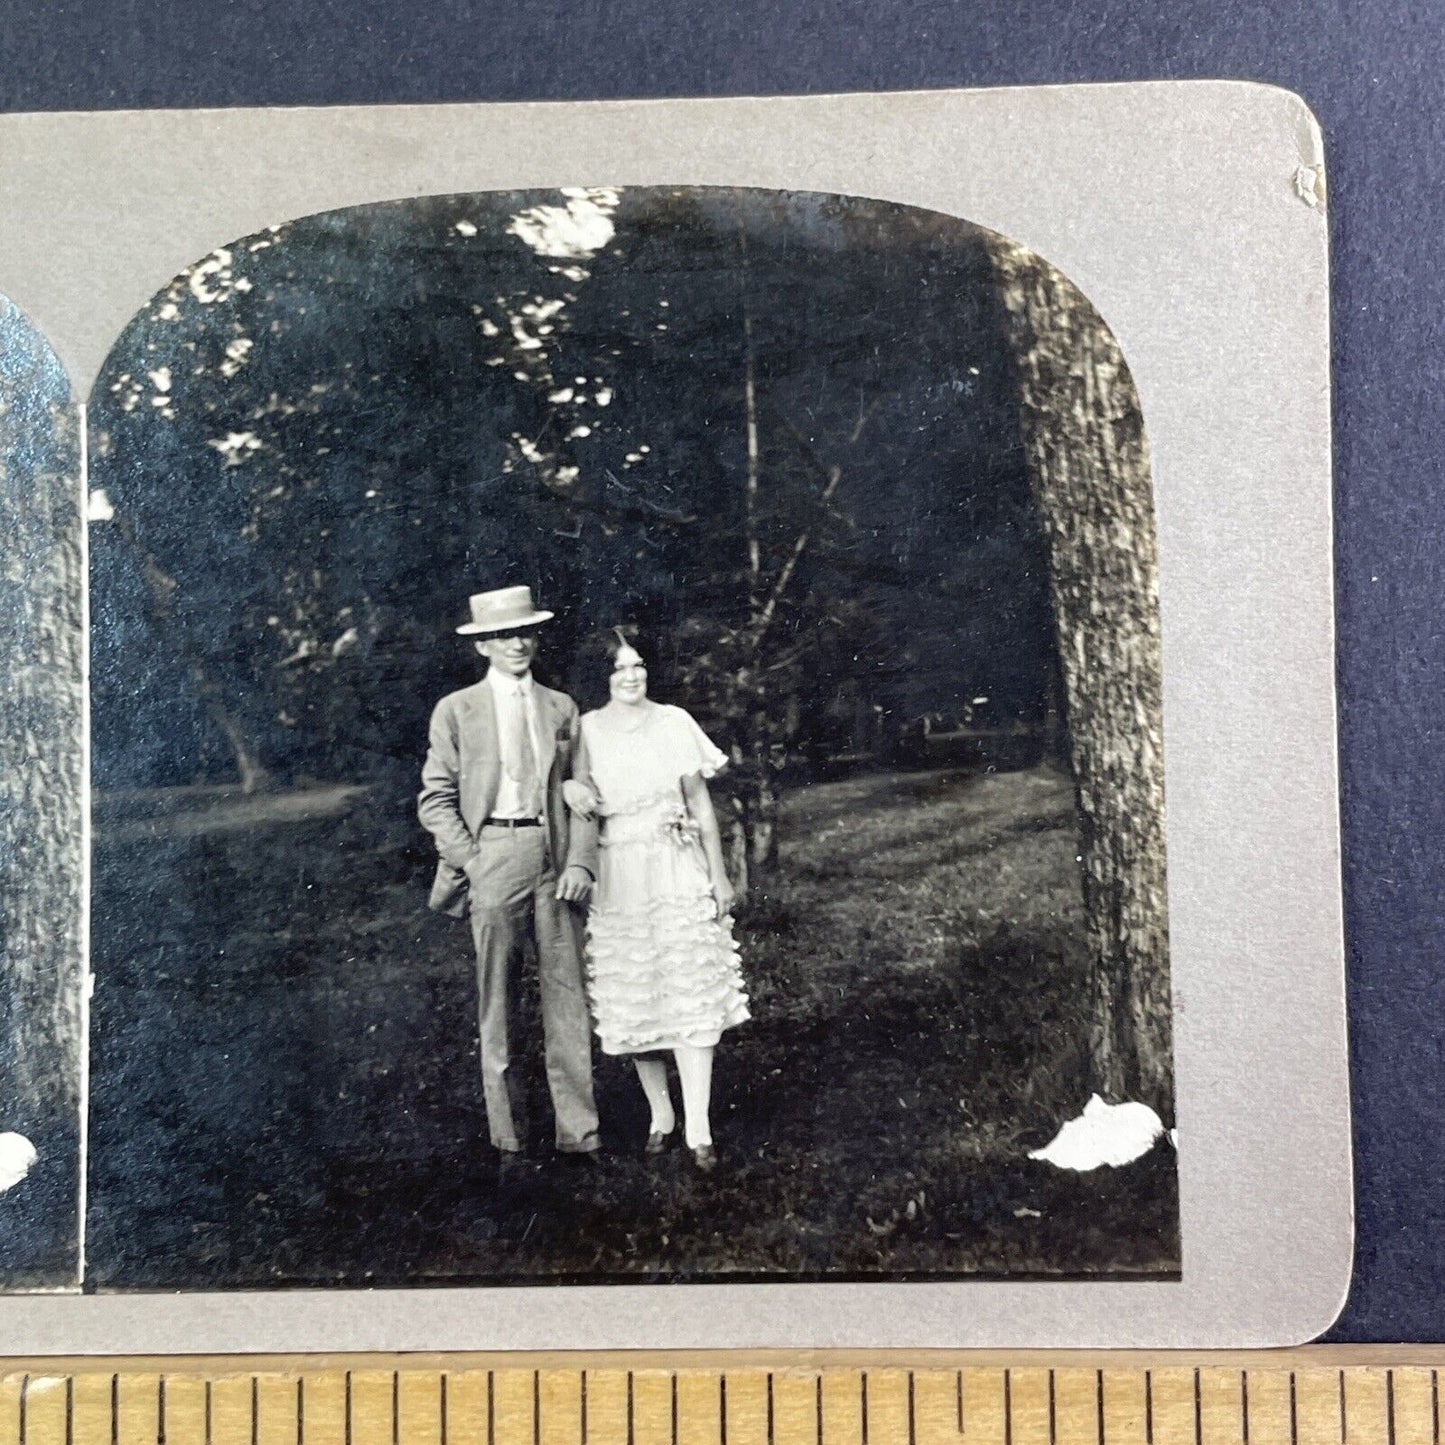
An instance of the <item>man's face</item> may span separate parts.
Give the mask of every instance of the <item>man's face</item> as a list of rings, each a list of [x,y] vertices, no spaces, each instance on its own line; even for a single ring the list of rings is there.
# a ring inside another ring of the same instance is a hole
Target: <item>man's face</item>
[[[523,628],[492,634],[476,642],[477,651],[488,659],[492,667],[504,675],[512,677],[521,677],[529,671],[537,649],[537,634],[535,628]]]

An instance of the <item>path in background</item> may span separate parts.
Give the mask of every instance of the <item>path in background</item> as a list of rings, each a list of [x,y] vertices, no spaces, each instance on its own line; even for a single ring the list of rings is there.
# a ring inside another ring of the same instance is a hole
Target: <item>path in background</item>
[[[316,807],[223,798],[171,813],[167,829],[99,826],[96,855],[90,1255],[93,1288],[153,1288],[468,1281],[567,1274],[702,1276],[722,1271],[1169,1272],[1177,1268],[1177,1185],[1167,1144],[1129,1168],[1068,1175],[1024,1157],[1083,1104],[1083,958],[1072,788],[1064,777],[1038,769],[1002,775],[942,771],[865,776],[794,792],[786,804],[782,869],[774,887],[751,901],[742,932],[755,1020],[726,1037],[718,1056],[714,1128],[725,1162],[710,1180],[692,1175],[681,1152],[644,1163],[645,1110],[629,1064],[599,1057],[596,1076],[609,1153],[597,1169],[549,1159],[538,1047],[528,1051],[540,1168],[499,1190],[483,1146],[469,939],[461,926],[425,913],[426,850],[383,837],[402,800],[353,795]]]

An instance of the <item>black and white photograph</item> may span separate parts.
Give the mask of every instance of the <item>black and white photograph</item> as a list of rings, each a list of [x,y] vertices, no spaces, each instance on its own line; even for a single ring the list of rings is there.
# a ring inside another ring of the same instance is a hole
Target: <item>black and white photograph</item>
[[[244,108],[0,116],[0,574],[11,614],[0,722],[0,1337],[12,1353],[1260,1346],[1315,1338],[1341,1309],[1353,1253],[1332,553],[1328,254],[1321,130],[1298,95],[1229,81],[652,101]]]
[[[162,287],[115,341],[87,410],[93,848],[85,1289],[102,1291],[787,1278],[1177,1278],[1180,1270],[1165,857],[1157,550],[1145,419],[1118,342],[1088,299],[1041,255],[954,216],[847,196],[721,188],[577,188],[388,201],[286,221],[217,248]]]
[[[83,474],[80,422],[65,369],[44,335],[20,309],[0,297],[0,526],[11,552],[0,574],[0,604],[6,619],[0,651],[6,682],[0,701],[0,1082],[0,1291],[74,1290],[80,1279],[85,1027],[82,973],[83,881],[77,840],[83,828],[83,554],[79,494]]]

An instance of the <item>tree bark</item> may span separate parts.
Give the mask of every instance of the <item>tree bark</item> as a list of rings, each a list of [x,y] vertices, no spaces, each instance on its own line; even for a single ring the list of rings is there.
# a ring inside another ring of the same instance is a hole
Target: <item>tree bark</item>
[[[21,314],[0,298],[0,577],[8,624],[0,633],[6,687],[0,691],[0,1030],[0,1131],[16,1131],[30,1140],[39,1155],[30,1177],[15,1186],[0,1263],[0,1285],[16,1288],[73,1285],[78,1279],[80,1087],[84,1039],[82,988],[84,895],[84,758],[85,660],[79,419],[61,364]]]
[[[1138,397],[1118,343],[1087,299],[1063,275],[1027,249],[996,235],[988,240],[1017,366],[1023,444],[1050,559],[1050,586],[1082,837],[1083,891],[1093,976],[1092,1060],[1095,1089],[1111,1101],[1141,1100],[1171,1119],[1173,1096],[1166,887],[1157,547],[1148,451]]]
[[[1044,761],[1061,769],[1069,767],[1069,742],[1062,668],[1057,654],[1050,660],[1047,682],[1045,718],[1043,724],[1042,752]]]

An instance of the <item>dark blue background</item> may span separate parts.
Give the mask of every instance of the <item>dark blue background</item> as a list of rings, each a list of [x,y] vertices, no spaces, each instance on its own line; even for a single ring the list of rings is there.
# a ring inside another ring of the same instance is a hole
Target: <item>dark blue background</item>
[[[0,0],[0,110],[747,94],[1229,76],[1273,82],[1303,94],[1324,125],[1331,188],[1341,717],[1359,1221],[1358,1277],[1337,1338],[1445,1340],[1445,1102],[1445,990],[1436,960],[1445,888],[1439,842],[1445,827],[1445,760],[1439,748],[1445,632],[1441,617],[1445,522],[1440,473],[1445,454],[1445,115],[1439,101],[1445,67],[1445,22],[1438,0],[1267,0],[670,0],[370,0],[190,0],[140,4],[121,0]]]

